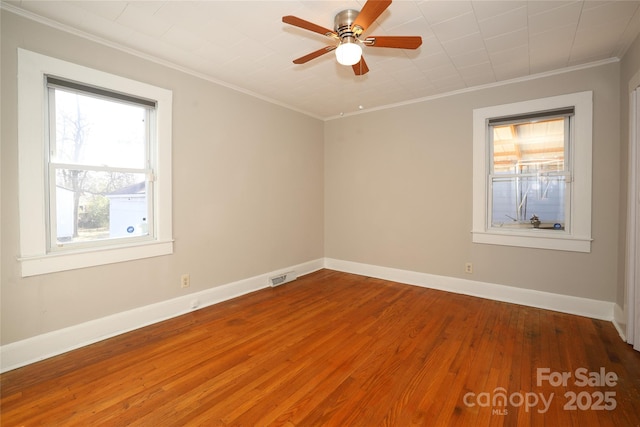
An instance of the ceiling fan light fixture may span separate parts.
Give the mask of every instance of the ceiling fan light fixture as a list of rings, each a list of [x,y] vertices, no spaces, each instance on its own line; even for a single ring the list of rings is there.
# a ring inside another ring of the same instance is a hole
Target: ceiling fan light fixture
[[[335,51],[337,61],[342,65],[351,66],[360,62],[362,54],[362,50],[361,46],[357,43],[354,37],[345,37]]]

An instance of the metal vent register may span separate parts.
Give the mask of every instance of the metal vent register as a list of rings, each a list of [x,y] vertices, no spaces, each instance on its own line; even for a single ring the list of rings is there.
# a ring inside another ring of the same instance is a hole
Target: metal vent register
[[[287,283],[296,279],[298,277],[297,276],[294,270],[290,272],[284,273],[276,276],[270,277],[269,282],[271,287],[272,286],[273,287]]]

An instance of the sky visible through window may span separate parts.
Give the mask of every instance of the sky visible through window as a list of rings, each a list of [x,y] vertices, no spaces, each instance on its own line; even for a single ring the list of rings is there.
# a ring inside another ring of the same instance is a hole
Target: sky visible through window
[[[145,140],[146,130],[145,117],[146,109],[142,107],[56,89],[56,149],[56,161],[63,163],[68,162],[96,166],[107,166],[125,168],[145,168]]]

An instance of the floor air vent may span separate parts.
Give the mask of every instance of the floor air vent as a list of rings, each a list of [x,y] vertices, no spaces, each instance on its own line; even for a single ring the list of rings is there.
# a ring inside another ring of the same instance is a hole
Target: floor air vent
[[[297,277],[296,273],[293,271],[285,273],[276,276],[270,277],[269,282],[272,287],[273,287],[287,283],[296,279]]]

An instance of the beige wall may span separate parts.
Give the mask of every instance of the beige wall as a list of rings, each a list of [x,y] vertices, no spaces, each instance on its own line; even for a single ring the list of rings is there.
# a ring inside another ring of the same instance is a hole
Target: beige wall
[[[471,92],[380,111],[328,121],[325,126],[325,257],[492,283],[607,301],[616,301],[619,201],[620,128],[619,62],[592,68]],[[472,110],[477,108],[581,91],[592,90],[594,102],[592,252],[588,254],[477,244],[471,243],[472,207]],[[464,262],[473,262],[474,272],[470,276],[463,272]]]
[[[2,247],[1,296],[2,345],[112,314],[185,295],[179,284],[180,274],[191,273],[191,287],[186,291],[194,292],[320,258],[323,254],[323,125],[320,121],[180,72],[18,17],[3,10],[1,24],[2,118]],[[23,48],[173,90],[173,230],[175,241],[174,255],[21,279],[16,258],[19,252],[17,193],[17,134],[16,47]]]

